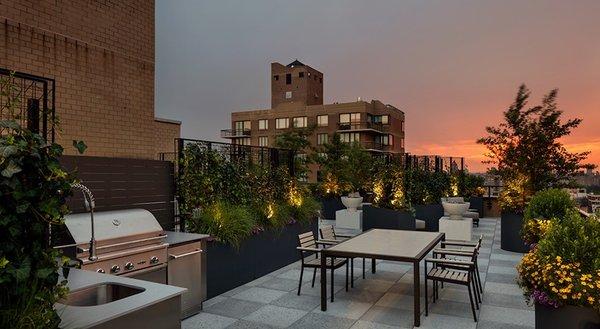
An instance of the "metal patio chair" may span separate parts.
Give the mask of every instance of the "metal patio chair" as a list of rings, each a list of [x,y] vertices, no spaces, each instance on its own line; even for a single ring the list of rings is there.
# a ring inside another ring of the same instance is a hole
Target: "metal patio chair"
[[[314,287],[317,269],[321,268],[321,258],[320,254],[322,250],[328,246],[334,245],[337,243],[317,240],[315,239],[312,231],[298,235],[298,239],[299,245],[296,249],[300,251],[301,265],[301,271],[297,295],[300,295],[302,283],[304,268],[312,268],[314,269],[311,287]],[[346,275],[345,288],[348,292],[348,284],[349,264],[348,259],[341,259],[333,257],[329,257],[326,262],[326,268],[331,270],[331,302],[334,302],[334,270],[346,265]]]
[[[336,244],[344,241],[354,236],[349,235],[345,235],[336,233],[333,225],[325,225],[320,228],[319,231],[321,239],[319,240],[322,241],[336,243]],[[350,258],[350,267],[351,287],[354,287],[354,269],[353,265],[354,261],[354,258]],[[362,278],[365,279],[366,258],[362,258],[363,267],[362,274]]]

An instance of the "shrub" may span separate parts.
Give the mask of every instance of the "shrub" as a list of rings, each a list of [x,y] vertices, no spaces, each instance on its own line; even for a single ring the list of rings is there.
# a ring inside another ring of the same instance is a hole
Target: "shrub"
[[[251,235],[256,223],[255,222],[252,210],[246,206],[238,205],[223,201],[218,201],[210,205],[196,210],[192,214],[191,220],[187,223],[189,231],[198,233],[209,234],[221,242],[233,245],[238,249],[242,241]]]
[[[551,219],[555,218],[560,219],[564,218],[567,212],[575,208],[575,204],[571,198],[568,192],[562,189],[551,188],[536,193],[531,199],[525,211],[525,219]]]
[[[301,223],[309,223],[317,217],[317,213],[321,208],[321,204],[318,200],[313,197],[309,196],[304,196],[301,203],[298,206],[292,207],[292,213],[294,219]]]
[[[40,136],[22,128],[15,121],[0,121],[0,128],[3,132],[0,136],[0,234],[2,241],[0,246],[0,328],[56,328],[61,320],[53,308],[54,303],[67,292],[64,283],[59,283],[57,258],[61,255],[49,246],[47,236],[49,224],[60,225],[68,211],[64,201],[70,192],[73,180],[61,167],[58,160],[63,151],[61,146],[53,143],[49,144]]]
[[[562,189],[546,189],[535,194],[531,199],[525,211],[523,227],[521,233],[524,242],[530,245],[536,245],[548,229],[552,221],[556,220],[561,221],[569,211],[575,210],[575,204],[568,193]]]
[[[600,223],[596,217],[583,218],[575,211],[571,210],[567,212],[563,221],[554,221],[537,247],[524,256],[517,268],[519,275],[519,284],[523,289],[528,302],[534,302],[553,307],[569,305],[592,307],[600,312]]]

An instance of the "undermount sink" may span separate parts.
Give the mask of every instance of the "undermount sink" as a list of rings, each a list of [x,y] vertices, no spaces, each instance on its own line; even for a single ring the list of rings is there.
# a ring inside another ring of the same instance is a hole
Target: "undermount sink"
[[[58,302],[59,303],[72,306],[95,306],[105,304],[129,297],[140,293],[144,291],[144,288],[119,284],[113,283],[105,283],[84,288],[69,292],[66,298]]]

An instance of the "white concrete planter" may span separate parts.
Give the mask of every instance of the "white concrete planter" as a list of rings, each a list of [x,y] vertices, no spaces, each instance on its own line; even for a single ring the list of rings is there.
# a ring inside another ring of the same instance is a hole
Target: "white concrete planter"
[[[460,220],[464,217],[463,216],[468,210],[471,204],[467,202],[463,203],[457,203],[443,202],[442,204],[444,209],[445,215],[446,213],[450,220]]]
[[[342,202],[350,212],[355,212],[360,205],[361,207],[361,205],[363,201],[363,197],[354,197],[342,196],[341,199]]]

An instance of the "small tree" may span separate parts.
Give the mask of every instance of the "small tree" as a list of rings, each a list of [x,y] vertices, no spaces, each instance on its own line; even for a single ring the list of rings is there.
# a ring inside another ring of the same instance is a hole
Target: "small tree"
[[[301,154],[306,154],[312,150],[312,145],[309,138],[314,130],[314,127],[309,127],[307,128],[299,128],[284,132],[276,137],[275,142],[275,147],[287,149],[291,150],[295,156],[295,174],[296,178],[306,178],[310,172],[309,164],[313,163],[312,158],[307,156],[298,156]]]
[[[580,163],[586,159],[589,152],[577,153],[569,153],[560,141],[562,137],[566,136],[581,123],[581,119],[576,118],[565,121],[561,120],[562,112],[556,104],[557,90],[552,90],[544,97],[540,106],[527,107],[531,91],[524,85],[520,85],[515,102],[504,112],[504,122],[495,127],[490,126],[486,128],[488,136],[479,139],[477,143],[485,145],[489,152],[485,155],[490,159],[482,162],[492,165],[490,172],[499,175],[506,183],[518,181],[523,182],[524,186],[519,188],[525,194],[522,200],[545,188],[563,186],[569,182],[579,169],[587,166]]]

